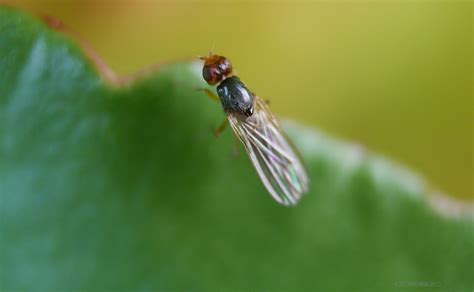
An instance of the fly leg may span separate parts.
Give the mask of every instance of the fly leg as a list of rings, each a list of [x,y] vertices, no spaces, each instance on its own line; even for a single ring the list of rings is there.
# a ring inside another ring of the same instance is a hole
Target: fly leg
[[[223,131],[224,131],[228,124],[228,119],[226,118],[217,129],[213,130],[214,136],[217,138],[219,138]],[[221,101],[219,100],[221,99],[210,90],[206,88],[202,88],[197,90],[202,90],[208,97],[217,102]]]
[[[219,138],[223,131],[224,131],[228,124],[228,120],[226,117],[225,119],[222,123],[218,128],[214,130],[214,134],[216,138]]]
[[[240,140],[238,139],[236,135],[232,135],[233,141],[233,153],[232,153],[235,157],[239,157],[240,155]],[[228,125],[229,123],[227,117],[218,128],[214,130],[214,134],[216,138],[219,138]]]
[[[217,102],[220,101],[220,98],[210,90],[207,88],[200,88],[197,90],[202,90],[207,96],[208,94],[208,97]]]
[[[265,105],[270,105],[270,100],[268,99],[261,99],[264,101]],[[253,92],[251,92],[253,96],[258,96]]]

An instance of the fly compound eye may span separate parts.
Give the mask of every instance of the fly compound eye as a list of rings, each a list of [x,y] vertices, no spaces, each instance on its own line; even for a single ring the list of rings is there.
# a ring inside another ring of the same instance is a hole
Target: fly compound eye
[[[203,73],[203,78],[204,78],[206,82],[208,82],[212,79],[212,75],[209,68],[205,66],[203,68],[202,75]]]
[[[203,78],[207,83],[211,85],[215,85],[217,82],[219,78],[219,72],[216,68],[208,66],[204,66],[202,72]]]

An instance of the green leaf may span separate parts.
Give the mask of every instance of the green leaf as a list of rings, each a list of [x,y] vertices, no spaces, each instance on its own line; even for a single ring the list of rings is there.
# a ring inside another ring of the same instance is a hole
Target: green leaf
[[[472,283],[474,235],[471,216],[452,218],[440,215],[426,204],[430,197],[422,181],[403,169],[356,146],[340,142],[314,130],[290,123],[286,127],[305,159],[312,181],[311,191],[296,208],[286,208],[275,203],[267,193],[242,149],[237,157],[233,154],[234,144],[231,131],[227,130],[220,139],[215,139],[211,131],[225,118],[220,106],[195,89],[205,86],[199,75],[199,64],[186,62],[162,66],[160,70],[141,80],[119,86],[112,84],[101,76],[79,46],[62,33],[55,32],[37,19],[3,6],[0,10],[0,248],[0,290],[181,290],[340,290],[380,291],[434,287],[451,291],[472,291]]]

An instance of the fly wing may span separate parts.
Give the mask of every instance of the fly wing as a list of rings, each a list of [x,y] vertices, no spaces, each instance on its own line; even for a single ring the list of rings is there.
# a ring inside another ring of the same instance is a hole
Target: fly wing
[[[279,203],[288,206],[295,205],[303,195],[308,191],[309,185],[309,179],[302,163],[295,149],[282,130],[263,100],[255,95],[255,109],[253,115],[243,120],[232,114],[228,116],[229,122],[234,131],[244,145],[252,162],[258,173],[263,183],[273,198]]]

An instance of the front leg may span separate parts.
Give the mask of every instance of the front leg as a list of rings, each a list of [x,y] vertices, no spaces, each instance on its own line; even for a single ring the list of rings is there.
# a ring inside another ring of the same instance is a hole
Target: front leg
[[[202,90],[207,96],[208,94],[208,97],[217,102],[221,101],[220,100],[219,96],[218,96],[212,92],[212,91],[207,88],[201,88],[197,90]]]
[[[219,138],[223,131],[224,131],[228,124],[228,120],[226,117],[225,119],[219,127],[215,130],[214,129],[214,134],[216,138]]]

